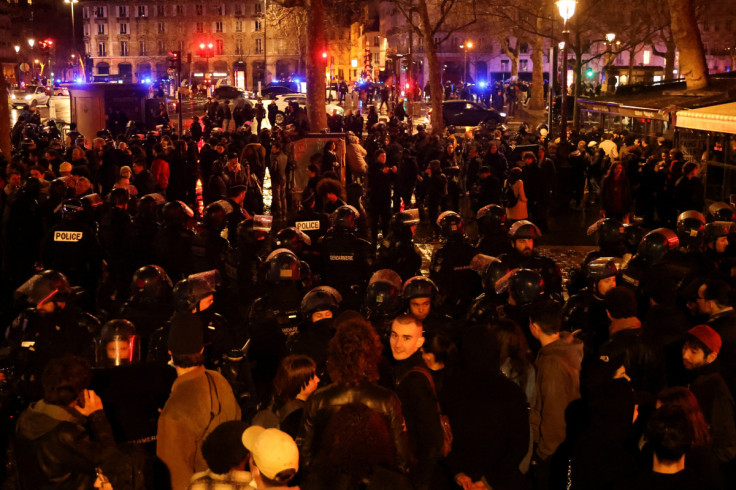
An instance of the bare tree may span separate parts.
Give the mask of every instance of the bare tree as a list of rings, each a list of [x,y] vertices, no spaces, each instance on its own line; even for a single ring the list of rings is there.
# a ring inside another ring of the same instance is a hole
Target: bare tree
[[[704,50],[695,14],[693,0],[667,0],[670,8],[671,27],[680,55],[680,71],[685,78],[688,90],[695,90],[707,87],[709,82],[707,64],[705,58]]]
[[[394,4],[406,19],[410,27],[422,38],[428,65],[430,94],[432,106],[431,123],[433,133],[439,133],[443,131],[444,127],[442,102],[443,98],[443,92],[441,76],[442,72],[437,54],[437,45],[441,45],[445,41],[454,33],[465,29],[475,23],[477,19],[476,0],[394,0]]]

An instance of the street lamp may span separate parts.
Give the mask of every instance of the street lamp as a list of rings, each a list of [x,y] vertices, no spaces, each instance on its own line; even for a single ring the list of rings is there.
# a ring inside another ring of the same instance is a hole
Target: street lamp
[[[562,87],[561,108],[560,112],[561,116],[561,123],[560,148],[563,158],[567,157],[568,150],[567,146],[567,76],[568,54],[569,40],[570,34],[567,25],[568,20],[574,15],[576,4],[576,0],[560,0],[555,3],[563,20],[563,38],[564,42],[563,51],[562,78]]]
[[[463,44],[462,43],[459,47],[464,50],[464,72],[463,81],[466,86],[467,84],[467,65],[468,61],[467,59],[468,53],[468,49],[472,49],[473,45],[472,41],[468,41]]]
[[[614,59],[613,50],[613,43],[616,37],[616,33],[607,33],[605,37],[607,41],[608,52],[607,61],[605,65],[606,71],[606,92],[614,91],[615,83],[612,76],[612,72],[611,65]]]
[[[74,9],[74,5],[80,0],[64,0],[64,4],[65,3],[70,5],[71,13],[71,24],[72,32],[71,30],[72,44],[72,53],[76,53],[76,43],[75,30]],[[76,78],[76,68],[73,64],[73,78]]]

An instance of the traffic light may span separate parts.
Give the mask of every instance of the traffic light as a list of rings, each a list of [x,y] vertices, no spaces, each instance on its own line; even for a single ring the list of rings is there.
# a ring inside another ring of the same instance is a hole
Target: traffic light
[[[403,71],[407,71],[409,68],[409,60],[406,58],[402,58],[401,61],[401,70]]]
[[[46,40],[41,41],[38,43],[40,49],[42,53],[48,53],[53,46],[54,42],[50,39],[46,39]]]
[[[181,66],[181,51],[169,51],[169,68],[174,70],[179,71]]]
[[[594,72],[592,68],[588,68],[586,72],[586,76],[589,78],[593,77],[594,73]]]

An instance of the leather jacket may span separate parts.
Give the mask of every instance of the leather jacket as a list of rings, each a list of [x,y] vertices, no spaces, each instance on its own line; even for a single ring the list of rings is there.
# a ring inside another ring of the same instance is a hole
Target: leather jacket
[[[400,468],[407,468],[408,462],[408,448],[406,436],[404,429],[404,420],[399,399],[393,392],[376,384],[364,381],[356,386],[333,384],[319,390],[310,397],[304,412],[304,436],[301,446],[301,462],[305,467],[309,465],[312,454],[319,451],[321,444],[321,438],[333,414],[337,412],[342,406],[352,403],[360,403],[383,415],[388,423],[396,448],[397,462]]]

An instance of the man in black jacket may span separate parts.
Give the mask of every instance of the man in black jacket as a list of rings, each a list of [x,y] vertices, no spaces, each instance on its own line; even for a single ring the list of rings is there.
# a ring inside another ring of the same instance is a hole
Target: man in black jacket
[[[91,488],[97,478],[96,469],[115,452],[116,446],[100,398],[92,391],[85,389],[91,378],[90,366],[81,358],[70,356],[50,361],[43,374],[44,395],[43,399],[30,405],[19,417],[16,436],[18,456],[19,473],[23,488]]]
[[[423,324],[412,315],[402,314],[394,320],[391,327],[390,342],[391,351],[394,359],[394,378],[395,390],[401,402],[407,429],[410,450],[414,461],[411,470],[411,477],[416,489],[428,488],[438,467],[438,462],[441,457],[443,442],[443,432],[439,416],[437,398],[432,377],[423,359],[420,349],[424,342]]]

